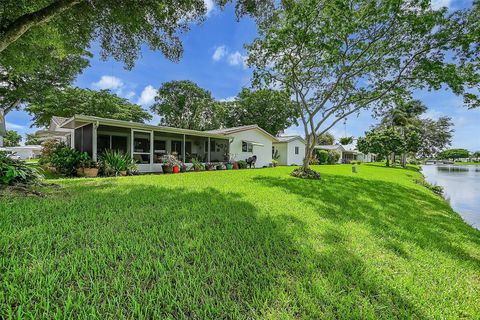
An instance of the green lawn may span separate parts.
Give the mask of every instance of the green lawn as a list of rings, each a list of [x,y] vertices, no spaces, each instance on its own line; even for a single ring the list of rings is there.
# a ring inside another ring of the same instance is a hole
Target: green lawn
[[[412,181],[421,175],[413,170],[378,167],[361,164],[358,174],[352,174],[350,165],[321,166],[316,168],[324,175],[322,181],[307,181],[289,177],[289,167],[267,169],[94,179],[55,180],[64,187],[43,198],[0,198],[0,318],[81,318],[86,319],[157,318],[268,318],[272,319],[305,318],[313,319],[392,318],[479,318],[480,311],[480,232],[465,224],[442,199]]]

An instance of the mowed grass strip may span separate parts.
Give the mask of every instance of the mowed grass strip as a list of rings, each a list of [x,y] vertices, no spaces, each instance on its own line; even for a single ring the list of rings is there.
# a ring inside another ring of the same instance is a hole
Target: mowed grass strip
[[[357,174],[351,173],[351,165],[316,166],[323,176],[322,181],[307,181],[290,177],[291,168],[192,173],[177,175],[154,175],[105,179],[58,180],[63,188],[44,198],[0,198],[0,318],[74,318],[78,319],[163,318],[217,318],[287,318],[347,319],[356,318],[478,318],[480,311],[480,232],[467,225],[441,198],[414,182],[421,174],[410,170],[361,165]]]

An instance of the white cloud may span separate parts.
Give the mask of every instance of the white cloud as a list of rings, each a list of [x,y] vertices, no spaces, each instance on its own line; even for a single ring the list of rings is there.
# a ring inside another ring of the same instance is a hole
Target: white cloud
[[[138,98],[137,104],[145,106],[147,106],[151,105],[154,101],[157,94],[157,91],[153,86],[149,85],[145,87],[142,92],[139,99]]]
[[[134,97],[136,93],[134,91],[130,91],[128,92],[123,96],[127,99],[130,99]]]
[[[219,99],[220,102],[231,102],[236,100],[236,96],[230,96],[232,97],[222,98],[224,99]]]
[[[26,126],[15,124],[14,123],[6,122],[6,129],[9,130],[21,130],[26,129]]]
[[[451,6],[452,2],[452,0],[432,0],[431,3],[432,9],[437,10],[441,9],[441,8],[445,7],[449,8]]]
[[[103,90],[105,89],[116,90],[123,88],[124,84],[122,80],[114,76],[105,75],[104,74],[98,82],[91,83],[93,84],[91,85],[95,88]]]
[[[220,60],[227,54],[227,50],[225,46],[223,45],[216,47],[216,48],[213,55],[212,54],[212,58],[214,61],[218,61]]]
[[[206,12],[206,16],[209,16],[211,12],[215,9],[215,4],[213,0],[204,0],[204,3],[207,10]]]
[[[229,54],[227,60],[230,65],[235,65],[233,66],[239,65],[243,65],[244,69],[245,68],[247,67],[246,60],[247,57],[243,55],[238,51],[236,51],[236,52]]]

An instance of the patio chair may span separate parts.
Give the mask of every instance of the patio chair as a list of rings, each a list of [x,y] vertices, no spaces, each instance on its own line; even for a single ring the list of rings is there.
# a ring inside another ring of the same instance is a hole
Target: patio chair
[[[253,165],[253,168],[255,168],[256,160],[257,160],[257,156],[255,155],[251,157],[250,156],[247,160],[246,158],[246,161],[250,168],[252,168]]]

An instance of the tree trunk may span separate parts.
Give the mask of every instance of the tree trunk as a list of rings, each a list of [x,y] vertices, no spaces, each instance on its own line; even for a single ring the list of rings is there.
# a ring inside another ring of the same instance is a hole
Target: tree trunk
[[[84,1],[85,0],[59,0],[35,12],[24,14],[5,27],[0,30],[0,53],[17,40],[32,27],[36,26],[48,21],[52,18],[61,13]]]
[[[313,140],[311,136],[307,136],[306,143],[305,153],[305,157],[303,161],[303,165],[302,167],[304,171],[307,171],[309,169],[310,163],[309,164],[311,156],[312,158],[312,153],[314,149],[315,143]]]
[[[404,169],[406,166],[406,161],[407,157],[406,153],[402,153],[401,158],[401,165]]]
[[[395,167],[396,167],[396,155],[394,151],[392,154],[392,166]]]
[[[0,147],[3,147],[3,137],[6,133],[6,123],[4,111],[1,107],[0,109]]]
[[[389,159],[390,155],[387,155],[386,158],[386,166],[389,167],[390,165],[390,157]]]

